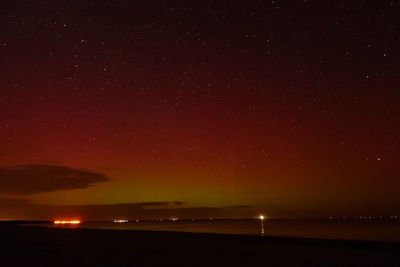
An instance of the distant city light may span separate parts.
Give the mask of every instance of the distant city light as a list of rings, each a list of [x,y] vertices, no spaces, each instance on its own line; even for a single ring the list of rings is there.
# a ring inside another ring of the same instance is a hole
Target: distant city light
[[[115,223],[125,223],[130,222],[128,220],[124,219],[119,219],[112,221]]]
[[[79,220],[58,220],[54,221],[54,224],[79,224],[82,222]]]
[[[259,218],[260,220],[264,220],[264,216],[262,215],[260,215]]]

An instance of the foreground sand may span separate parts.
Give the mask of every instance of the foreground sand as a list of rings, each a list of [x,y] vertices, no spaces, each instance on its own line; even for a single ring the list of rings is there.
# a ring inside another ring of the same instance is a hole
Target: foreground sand
[[[0,266],[152,266],[156,265],[173,266],[252,266],[256,265],[269,266],[379,266],[387,265],[394,266],[400,266],[400,243],[364,242],[341,241],[287,238],[274,238],[251,236],[179,233],[169,232],[125,231],[76,229],[59,229],[21,226],[9,223],[2,223],[0,227],[0,236],[2,244]]]

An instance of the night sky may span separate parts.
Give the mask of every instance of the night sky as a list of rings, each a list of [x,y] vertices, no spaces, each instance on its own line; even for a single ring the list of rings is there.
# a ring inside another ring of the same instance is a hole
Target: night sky
[[[123,217],[136,218],[156,218],[164,216],[199,217],[254,217],[262,213],[270,217],[308,217],[382,215],[400,215],[400,3],[396,1],[237,1],[97,1],[20,1],[2,0],[0,7],[0,219],[49,219],[65,215],[88,219]]]

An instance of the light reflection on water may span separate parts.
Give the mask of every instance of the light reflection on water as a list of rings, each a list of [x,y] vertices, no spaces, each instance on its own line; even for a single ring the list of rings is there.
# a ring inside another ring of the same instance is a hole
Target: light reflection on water
[[[264,236],[264,221],[262,218],[261,223],[261,236]]]
[[[346,221],[305,220],[216,220],[188,221],[180,220],[178,221],[134,221],[126,223],[100,222],[83,222],[79,225],[74,226],[74,228],[106,229],[123,230],[139,230],[162,231],[192,232],[201,233],[214,233],[233,234],[250,235],[273,236],[298,237],[337,239],[368,240],[393,241],[400,241],[400,222],[394,221],[382,221],[368,222]],[[58,227],[57,225],[49,224],[48,227]]]

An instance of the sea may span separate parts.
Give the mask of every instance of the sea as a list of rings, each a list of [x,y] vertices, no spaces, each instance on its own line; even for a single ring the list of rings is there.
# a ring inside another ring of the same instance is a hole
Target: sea
[[[250,235],[254,235],[268,237],[291,237],[306,238],[329,239],[356,240],[385,241],[389,241],[400,242],[400,220],[316,220],[294,219],[287,220],[275,219],[249,219],[219,220],[215,219],[199,220],[176,220],[150,221],[144,221],[136,220],[120,223],[109,221],[84,222],[74,225],[62,225],[49,222],[41,225],[48,227],[77,228],[119,230],[169,231],[181,232]]]

